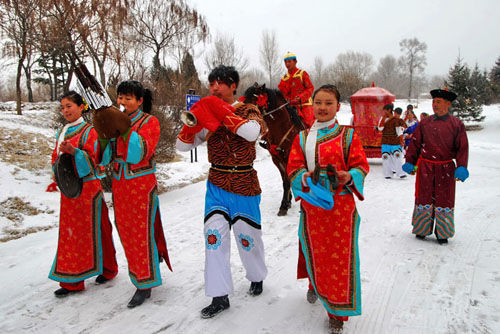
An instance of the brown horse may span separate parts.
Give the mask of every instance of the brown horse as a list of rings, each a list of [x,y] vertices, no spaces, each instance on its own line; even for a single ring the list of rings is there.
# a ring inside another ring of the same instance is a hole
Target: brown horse
[[[287,210],[291,207],[291,200],[292,196],[290,188],[290,182],[287,175],[287,163],[293,141],[299,132],[305,128],[295,108],[291,106],[278,89],[266,89],[265,84],[260,86],[256,83],[247,89],[244,96],[245,102],[257,105],[261,111],[268,130],[262,138],[266,143],[260,144],[270,152],[273,162],[278,169],[281,175],[283,186],[283,195],[279,211],[277,216],[282,216],[287,214]]]

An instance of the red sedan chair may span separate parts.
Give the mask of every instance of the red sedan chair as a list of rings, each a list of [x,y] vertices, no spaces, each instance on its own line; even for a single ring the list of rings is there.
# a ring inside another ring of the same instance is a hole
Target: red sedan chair
[[[364,148],[367,158],[381,158],[381,132],[376,129],[379,120],[383,115],[383,105],[395,102],[395,96],[384,88],[376,87],[373,83],[371,87],[363,88],[359,90],[351,96],[351,107],[353,116],[352,125],[360,138]]]

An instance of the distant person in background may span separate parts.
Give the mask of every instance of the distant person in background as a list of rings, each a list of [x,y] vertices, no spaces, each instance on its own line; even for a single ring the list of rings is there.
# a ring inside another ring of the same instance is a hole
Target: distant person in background
[[[422,122],[422,120],[429,116],[429,114],[425,112],[422,112],[420,115],[420,122]]]
[[[453,92],[441,89],[435,89],[430,92],[433,99],[432,104],[434,115],[423,119],[415,131],[406,153],[406,162],[402,168],[408,173],[414,173],[416,166],[415,205],[412,220],[413,229],[412,233],[419,239],[423,239],[434,232],[439,244],[446,244],[449,238],[454,237],[454,209],[456,180],[465,181],[469,175],[467,168],[468,162],[468,141],[464,125],[460,120],[449,113],[449,107],[457,95]]]
[[[413,106],[414,105],[411,104],[407,105],[406,111],[404,113],[404,117],[402,117],[405,122],[407,122],[409,117],[409,114],[412,113],[413,113]]]
[[[416,128],[419,124],[416,116],[412,110],[408,110],[406,120],[407,129],[405,129],[403,133],[404,139],[404,149],[406,150],[408,146],[414,132],[415,132]]]
[[[99,147],[97,134],[92,125],[85,122],[82,115],[86,105],[81,96],[74,91],[70,91],[61,97],[61,112],[68,123],[62,129],[58,131],[56,145],[52,154],[52,166],[60,154],[65,153],[74,156],[74,163],[78,176],[83,179],[83,189],[77,198],[68,198],[61,192],[58,245],[56,256],[48,278],[59,282],[61,288],[54,292],[56,297],[65,297],[73,293],[84,290],[84,280],[93,276],[97,276],[95,283],[100,284],[107,282],[118,274],[118,267],[115,256],[115,250],[112,238],[112,226],[108,216],[108,212],[97,171],[97,158]]]
[[[314,89],[314,87],[307,72],[297,68],[297,59],[295,54],[288,52],[284,57],[284,62],[288,72],[283,77],[278,86],[283,95],[290,103],[290,104],[296,108],[305,126],[309,128],[314,122],[314,116],[312,104],[312,96]]]
[[[393,109],[393,104],[388,104],[383,107],[384,113],[379,122],[377,130],[382,131],[382,145],[381,149],[383,164],[383,176],[387,179],[391,179],[394,171],[399,178],[405,178],[406,176],[402,169],[403,147],[403,142],[402,137],[404,129],[407,127],[405,122],[401,118],[402,109],[397,107],[393,115],[392,111]]]

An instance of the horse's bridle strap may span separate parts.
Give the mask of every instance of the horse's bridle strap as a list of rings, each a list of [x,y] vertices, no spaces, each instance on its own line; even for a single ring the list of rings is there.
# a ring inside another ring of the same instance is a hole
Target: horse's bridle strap
[[[265,116],[269,115],[275,112],[288,105],[289,103],[290,102],[285,102],[287,103],[283,104],[276,108],[268,112],[266,112],[262,115]]]
[[[220,165],[212,163],[211,166],[212,169],[223,172],[227,172],[231,173],[238,172],[247,172],[253,170],[253,164],[247,165],[232,166],[226,165]]]

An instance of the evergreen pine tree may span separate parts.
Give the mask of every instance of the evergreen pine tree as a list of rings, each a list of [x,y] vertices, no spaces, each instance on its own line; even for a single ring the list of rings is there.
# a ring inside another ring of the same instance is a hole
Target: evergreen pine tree
[[[195,89],[196,93],[200,94],[201,84],[194,62],[193,58],[189,52],[186,52],[183,58],[180,70],[184,88],[185,87],[186,92],[189,89]]]
[[[168,69],[161,65],[159,58],[156,56],[154,56],[153,59],[150,76],[151,74],[151,80],[152,80],[154,84],[158,84],[168,80]]]
[[[471,86],[471,72],[467,64],[463,63],[459,55],[454,66],[450,70],[446,84],[449,89],[457,94],[457,99],[453,101],[451,110],[453,115],[465,122],[480,122],[484,120],[485,116],[481,116],[482,108],[474,89]]]
[[[490,79],[492,82],[493,83],[499,86],[500,86],[500,57],[496,60],[495,64],[490,73]]]
[[[494,66],[491,71],[489,75],[491,83],[491,87],[494,98],[496,101],[500,101],[500,56],[496,61]]]
[[[492,96],[490,84],[486,71],[481,71],[477,62],[470,76],[470,80],[471,92],[472,95],[476,95],[478,100],[479,104],[484,105],[489,105],[491,102]]]

